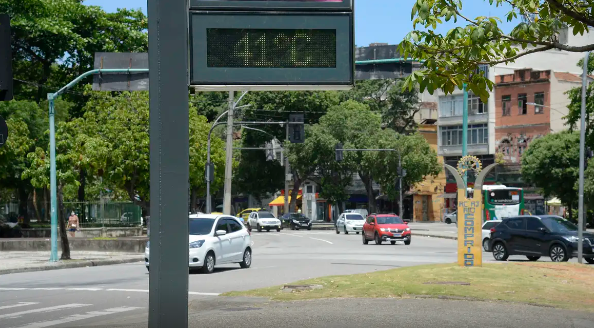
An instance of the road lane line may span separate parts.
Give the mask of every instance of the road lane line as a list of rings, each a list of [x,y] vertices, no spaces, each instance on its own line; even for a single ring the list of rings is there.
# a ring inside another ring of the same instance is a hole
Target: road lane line
[[[0,291],[19,291],[26,290],[29,288],[1,288],[0,286]]]
[[[106,289],[106,291],[114,291],[131,292],[143,292],[147,293],[149,292],[148,290],[134,289]]]
[[[116,308],[112,308],[100,311],[91,311],[84,314],[76,314],[58,319],[33,323],[28,324],[13,328],[42,328],[55,326],[77,321],[89,319],[96,317],[116,314],[130,311],[140,309],[140,307],[118,307]]]
[[[101,288],[66,288],[66,290],[77,291],[99,291],[103,289]]]
[[[187,294],[191,295],[195,295],[208,296],[218,296],[221,294],[219,293],[211,293],[195,292],[190,292]]]
[[[37,302],[20,302],[15,304],[4,306],[0,306],[0,310],[1,310],[18,307],[32,305],[40,304]]]
[[[59,290],[63,290],[63,288],[31,288],[31,290],[41,290],[46,291]]]
[[[315,238],[311,237],[308,237],[311,239],[325,242],[330,244],[334,244],[332,242],[322,239]]]
[[[74,304],[69,304],[57,306],[42,308],[24,311],[6,314],[0,315],[0,319],[3,318],[10,318],[19,317],[23,315],[34,313],[40,313],[49,312],[57,310],[69,309],[88,306],[92,305],[90,304],[82,304],[72,303]]]

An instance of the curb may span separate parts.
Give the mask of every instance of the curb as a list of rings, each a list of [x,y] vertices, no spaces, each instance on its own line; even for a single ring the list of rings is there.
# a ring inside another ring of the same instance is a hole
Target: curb
[[[137,259],[132,259],[110,260],[94,260],[71,262],[57,262],[61,264],[53,265],[28,267],[24,268],[8,269],[0,269],[0,275],[15,273],[45,271],[62,269],[77,268],[84,267],[101,266],[130,263],[142,262],[142,258]]]
[[[428,237],[446,239],[453,240],[457,240],[458,238],[454,236],[442,236],[429,234],[419,233],[414,233],[414,229],[413,231],[413,235],[415,236]]]

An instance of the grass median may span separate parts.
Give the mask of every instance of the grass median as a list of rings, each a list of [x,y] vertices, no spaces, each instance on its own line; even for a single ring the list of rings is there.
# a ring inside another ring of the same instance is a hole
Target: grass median
[[[286,291],[281,286],[238,292],[226,293],[222,296],[248,296],[265,297],[282,301],[331,298],[414,298],[419,297],[456,298],[491,301],[506,301],[594,312],[594,266],[590,266],[568,263],[520,263],[507,262],[494,264],[485,264],[481,267],[466,268],[453,264],[427,265],[402,268],[363,274],[325,277],[296,282],[290,285],[321,285],[320,289]]]

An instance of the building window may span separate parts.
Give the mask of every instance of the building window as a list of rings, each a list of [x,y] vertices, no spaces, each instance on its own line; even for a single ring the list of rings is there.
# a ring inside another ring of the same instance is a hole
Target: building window
[[[509,95],[505,95],[507,96],[502,96],[502,103],[503,115],[501,116],[510,116],[511,114],[511,96]]]
[[[519,94],[518,97],[518,101],[519,115],[526,115],[527,113],[527,95],[525,94]]]
[[[487,112],[486,108],[480,98],[480,97],[475,96],[469,94],[468,103],[469,114],[483,114]]]
[[[520,156],[524,153],[525,147],[526,146],[518,146],[518,152]]]
[[[457,146],[462,145],[462,126],[441,126],[440,129],[442,138],[441,143],[442,146]],[[488,128],[487,124],[476,124],[474,125],[469,125],[468,129],[467,141],[468,145],[488,144]]]
[[[447,96],[445,97],[441,97],[439,103],[439,109],[440,117],[445,117],[462,116],[463,112],[463,106],[462,108],[463,100],[463,96]]]
[[[542,93],[535,93],[534,97],[535,107],[535,114],[543,114],[544,112],[544,93],[540,92]]]

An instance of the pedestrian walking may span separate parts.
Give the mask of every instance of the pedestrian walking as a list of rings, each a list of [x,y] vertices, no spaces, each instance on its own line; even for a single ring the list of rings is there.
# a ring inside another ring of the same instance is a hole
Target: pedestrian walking
[[[75,236],[75,232],[78,230],[79,226],[79,219],[77,215],[76,215],[74,211],[72,211],[70,216],[68,220],[68,229],[70,233],[70,236],[73,237]]]

